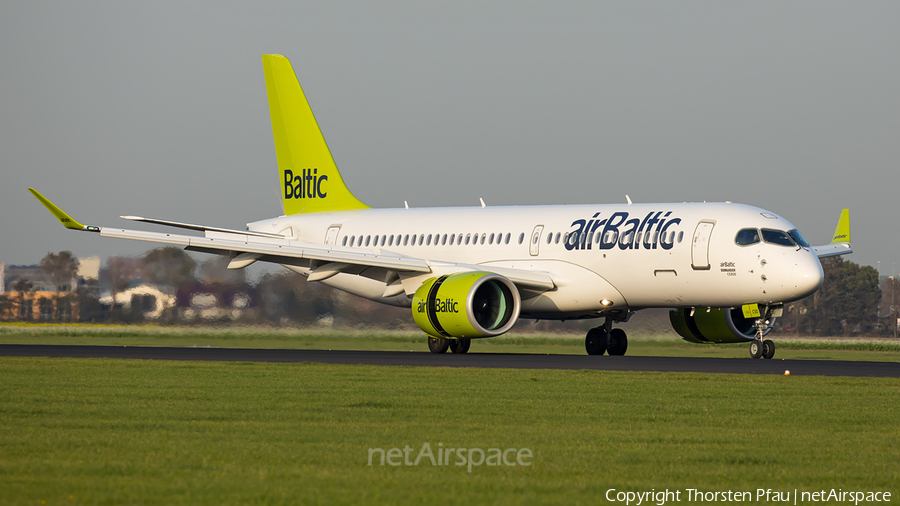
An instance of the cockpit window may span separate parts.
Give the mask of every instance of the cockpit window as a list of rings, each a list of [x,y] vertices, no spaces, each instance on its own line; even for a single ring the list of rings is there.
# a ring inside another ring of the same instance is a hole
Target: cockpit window
[[[793,240],[799,245],[805,248],[809,248],[810,246],[808,242],[797,229],[793,229],[788,231],[788,233]]]
[[[765,242],[790,247],[795,246],[794,242],[787,233],[779,230],[769,229],[762,229],[762,237]]]
[[[735,239],[735,243],[742,246],[754,244],[760,242],[760,238],[758,229],[752,228],[746,228],[748,229],[743,229],[738,232]]]

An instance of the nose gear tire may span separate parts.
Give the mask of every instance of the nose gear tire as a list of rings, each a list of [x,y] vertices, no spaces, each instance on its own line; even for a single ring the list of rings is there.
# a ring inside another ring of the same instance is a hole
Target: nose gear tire
[[[766,359],[772,359],[775,353],[775,345],[773,341],[769,340],[763,340],[763,357]]]
[[[754,359],[759,359],[763,355],[763,351],[764,345],[759,339],[751,341],[749,349],[751,357]]]

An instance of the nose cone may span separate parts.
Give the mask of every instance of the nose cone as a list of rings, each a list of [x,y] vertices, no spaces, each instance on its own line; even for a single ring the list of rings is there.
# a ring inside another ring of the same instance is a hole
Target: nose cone
[[[799,259],[792,271],[792,282],[797,299],[805,297],[814,293],[822,286],[824,279],[824,273],[819,259],[810,252]]]

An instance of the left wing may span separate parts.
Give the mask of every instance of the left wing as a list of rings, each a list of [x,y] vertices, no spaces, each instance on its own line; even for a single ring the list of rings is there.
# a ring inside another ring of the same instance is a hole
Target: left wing
[[[354,266],[375,267],[413,275],[430,274],[436,269],[443,273],[477,270],[497,273],[508,278],[520,288],[535,291],[551,290],[556,286],[548,273],[496,267],[433,261],[377,250],[300,242],[281,235],[249,231],[243,231],[130,216],[122,217],[127,219],[203,231],[205,236],[195,236],[82,225],[60,209],[34,189],[28,189],[66,228],[97,233],[101,236],[177,245],[191,251],[232,256],[228,267],[233,269],[246,267],[256,261],[260,261],[291,265],[298,265],[297,260],[307,260],[300,266],[310,268],[309,281],[322,281]]]

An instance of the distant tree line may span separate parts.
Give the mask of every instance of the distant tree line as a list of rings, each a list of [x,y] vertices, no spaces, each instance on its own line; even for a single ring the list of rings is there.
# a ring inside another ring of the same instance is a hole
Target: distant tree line
[[[897,280],[889,279],[880,282],[878,272],[872,266],[861,266],[842,257],[830,257],[822,260],[824,275],[824,284],[814,295],[786,305],[785,314],[780,323],[780,331],[803,335],[826,336],[893,335],[897,327],[897,308],[884,305],[885,295],[897,290]]]

